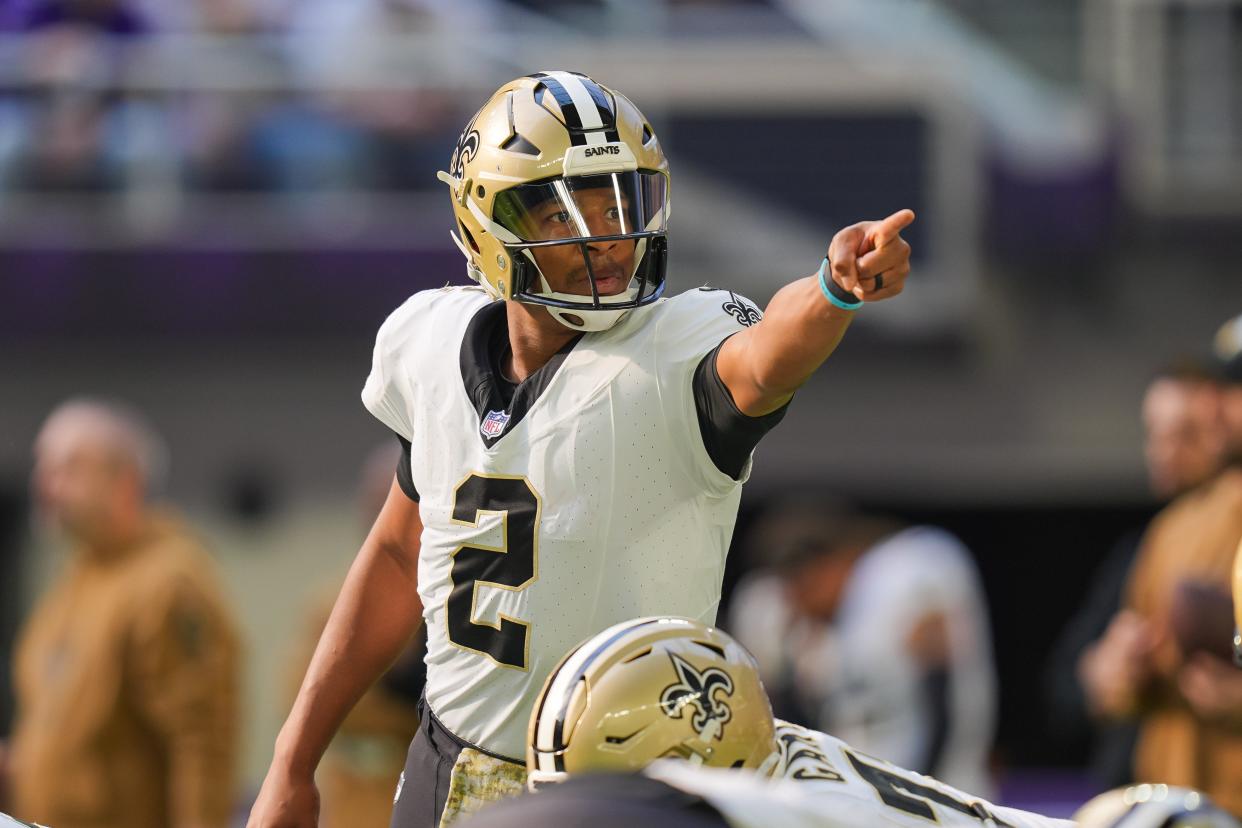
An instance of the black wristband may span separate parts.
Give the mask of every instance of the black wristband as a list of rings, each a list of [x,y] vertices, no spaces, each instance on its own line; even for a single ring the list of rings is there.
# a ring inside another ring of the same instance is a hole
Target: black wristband
[[[834,280],[829,278],[825,280],[829,290],[836,298],[848,304],[859,304],[860,302],[857,296],[847,291]]]
[[[855,310],[863,305],[863,301],[840,286],[831,278],[826,275],[830,265],[829,261],[826,257],[821,264],[818,274],[820,286],[826,297],[831,303],[845,310]]]

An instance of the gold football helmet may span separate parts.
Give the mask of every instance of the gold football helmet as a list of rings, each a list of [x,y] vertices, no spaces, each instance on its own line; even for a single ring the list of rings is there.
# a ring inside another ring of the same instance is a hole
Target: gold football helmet
[[[1218,807],[1205,795],[1190,789],[1160,784],[1143,784],[1130,787],[1115,789],[1097,796],[1081,807],[1072,818],[1082,828],[1112,828],[1123,824],[1128,828],[1241,828],[1238,820]]]
[[[548,70],[517,79],[502,86],[464,128],[448,169],[437,176],[450,186],[457,229],[452,238],[466,257],[468,274],[497,298],[544,305],[560,323],[579,331],[609,329],[630,309],[655,302],[664,291],[669,180],[667,162],[649,122],[627,98],[578,73]],[[576,247],[581,258],[569,271],[582,293],[555,291],[537,261],[547,248]],[[603,249],[629,245],[619,259],[602,266],[599,255]]]
[[[527,754],[528,784],[532,789],[577,773],[597,771],[637,771],[658,758],[681,758],[707,766],[752,768],[767,773],[779,759],[773,714],[752,656],[726,633],[689,619],[671,617],[648,617],[618,624],[589,639],[567,655],[545,682],[529,722]]]

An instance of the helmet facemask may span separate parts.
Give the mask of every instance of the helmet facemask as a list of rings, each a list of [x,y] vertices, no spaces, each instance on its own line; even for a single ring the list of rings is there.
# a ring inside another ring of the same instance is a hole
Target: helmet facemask
[[[512,299],[546,307],[553,317],[575,331],[598,331],[612,327],[628,310],[652,303],[661,296],[665,285],[667,196],[666,179],[661,172],[623,171],[552,178],[514,187],[495,194],[491,227],[512,261]]]

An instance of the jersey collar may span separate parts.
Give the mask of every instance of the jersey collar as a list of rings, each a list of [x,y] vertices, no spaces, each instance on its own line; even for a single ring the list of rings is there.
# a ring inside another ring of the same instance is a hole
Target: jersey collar
[[[460,368],[466,393],[475,409],[479,423],[478,434],[486,448],[491,448],[520,422],[546,389],[567,357],[583,336],[578,334],[552,356],[550,360],[516,386],[502,378],[499,367],[504,350],[508,345],[508,319],[504,301],[496,301],[482,307],[475,313],[467,327],[460,351]]]

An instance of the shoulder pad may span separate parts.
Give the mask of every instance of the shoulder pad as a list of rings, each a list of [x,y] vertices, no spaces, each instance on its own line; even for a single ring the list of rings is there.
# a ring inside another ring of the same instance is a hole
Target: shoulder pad
[[[763,319],[763,314],[756,304],[741,294],[725,289],[708,286],[701,286],[673,297],[665,303],[665,313],[679,315],[684,314],[697,316],[715,313],[730,317],[740,326],[748,327]]]

